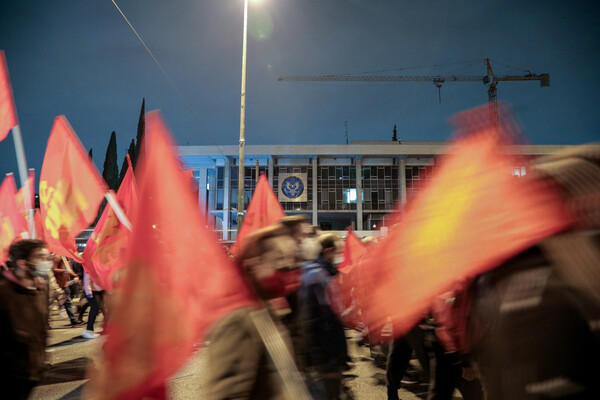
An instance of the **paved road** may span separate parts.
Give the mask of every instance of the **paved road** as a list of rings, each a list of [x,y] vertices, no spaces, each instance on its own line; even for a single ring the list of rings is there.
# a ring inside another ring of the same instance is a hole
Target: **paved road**
[[[31,398],[52,400],[56,399],[67,400],[83,399],[83,391],[86,381],[86,367],[89,361],[99,350],[103,339],[86,340],[80,336],[84,328],[70,328],[65,314],[54,311],[51,315],[51,328],[47,352],[49,365],[44,380],[41,385],[35,388]],[[348,341],[350,354],[354,362],[353,368],[346,373],[345,383],[351,388],[356,400],[386,400],[385,381],[385,371],[374,366],[368,347],[359,346],[352,336]],[[206,383],[207,357],[205,357],[205,349],[200,349],[183,369],[170,380],[168,388],[170,399],[204,399],[203,393]],[[419,400],[416,395],[401,388],[400,395],[401,399],[408,400]],[[103,317],[99,316],[95,331],[101,331]]]

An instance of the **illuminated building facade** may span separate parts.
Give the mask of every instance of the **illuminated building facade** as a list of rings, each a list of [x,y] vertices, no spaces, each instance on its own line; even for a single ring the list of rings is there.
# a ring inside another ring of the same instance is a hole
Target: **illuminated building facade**
[[[350,226],[357,231],[364,231],[363,235],[368,235],[375,229],[386,225],[386,215],[398,204],[403,205],[428,182],[436,166],[436,157],[445,153],[447,142],[390,142],[355,142],[345,145],[250,145],[245,148],[244,210],[246,210],[256,185],[256,170],[266,175],[287,214],[306,214],[313,224],[325,230],[341,231]],[[199,187],[199,201],[211,224],[225,242],[234,240],[237,229],[238,146],[180,146],[178,150],[181,158],[187,168],[194,170],[194,175]],[[564,147],[557,145],[523,145],[514,147],[514,151],[527,157],[536,157],[552,153]],[[508,172],[518,176],[527,175],[526,167],[518,165]]]

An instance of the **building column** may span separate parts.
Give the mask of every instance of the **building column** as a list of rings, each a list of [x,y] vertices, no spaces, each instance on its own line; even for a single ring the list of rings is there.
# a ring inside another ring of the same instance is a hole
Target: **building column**
[[[226,158],[224,166],[224,181],[223,216],[223,230],[224,228],[223,237],[224,240],[229,240],[230,219],[231,209],[230,199],[231,195],[231,178],[230,180],[231,172],[231,167],[229,158]]]
[[[272,157],[271,157],[269,158],[268,159],[268,180],[271,187],[273,187],[273,182],[274,166],[274,162]]]
[[[359,231],[363,230],[363,207],[362,184],[362,159],[358,156],[355,163],[356,173],[356,192],[357,190],[356,198],[357,218],[357,222],[356,226]]]
[[[208,175],[207,179],[208,191],[208,197],[207,199],[208,203],[207,210],[210,214],[210,212],[216,209],[217,199],[217,165],[212,169],[212,173]]]
[[[318,176],[318,166],[317,157],[315,157],[311,160],[312,164],[312,225],[318,225],[318,180],[317,182]]]
[[[406,205],[407,201],[406,178],[406,162],[404,158],[403,158],[399,160],[399,172],[400,186],[399,184],[400,190],[400,197],[402,208]]]
[[[197,180],[199,192],[199,196],[198,200],[200,209],[206,218],[206,213],[208,209],[207,204],[208,198],[207,194],[208,172],[208,168],[198,168],[199,175]]]

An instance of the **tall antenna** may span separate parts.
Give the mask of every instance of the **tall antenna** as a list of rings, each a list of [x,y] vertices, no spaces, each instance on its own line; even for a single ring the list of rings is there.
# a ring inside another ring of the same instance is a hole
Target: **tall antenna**
[[[344,122],[345,130],[345,134],[346,144],[349,144],[348,133],[348,124],[346,119]]]

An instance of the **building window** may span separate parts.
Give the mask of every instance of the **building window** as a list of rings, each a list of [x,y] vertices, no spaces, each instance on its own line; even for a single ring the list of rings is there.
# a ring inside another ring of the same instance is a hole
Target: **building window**
[[[355,167],[351,165],[345,166],[320,166],[317,175],[322,178],[317,182],[318,198],[318,209],[323,210],[349,211],[356,210],[356,180]],[[351,198],[355,199],[352,201],[348,200]]]
[[[363,204],[363,211],[387,211],[392,210],[397,200],[400,186],[398,169],[398,165],[388,165],[386,166],[371,166],[362,168]]]
[[[526,174],[526,167],[524,166],[520,166],[522,167],[514,167],[512,171],[512,175],[518,177],[524,177]]]
[[[407,201],[410,201],[419,191],[427,186],[432,178],[434,170],[434,166],[408,166],[405,168],[406,178]]]

